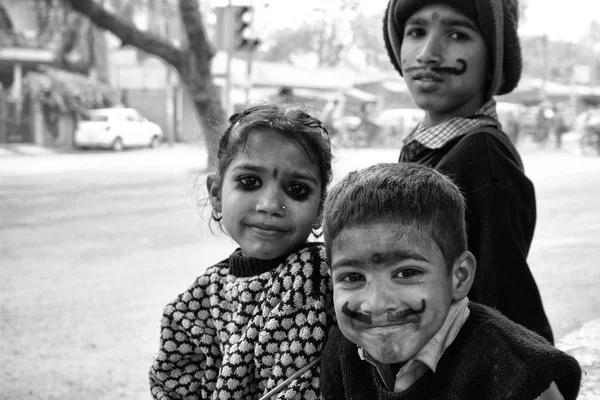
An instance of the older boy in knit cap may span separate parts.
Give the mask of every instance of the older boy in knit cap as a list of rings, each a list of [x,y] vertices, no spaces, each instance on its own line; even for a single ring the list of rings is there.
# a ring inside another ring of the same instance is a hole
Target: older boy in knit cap
[[[581,378],[581,370],[576,360],[552,346],[547,340],[510,320],[492,308],[469,302],[467,295],[474,279],[476,264],[473,254],[467,250],[464,200],[459,189],[449,178],[429,167],[413,163],[377,164],[361,171],[353,171],[331,190],[323,210],[323,230],[334,290],[334,305],[338,326],[332,329],[322,355],[320,381],[323,399],[355,399],[534,400],[573,400],[577,396]]]
[[[393,65],[403,77],[416,104],[426,111],[426,118],[406,137],[399,159],[429,165],[451,177],[466,196],[468,248],[477,258],[479,267],[469,296],[471,300],[496,308],[509,318],[553,342],[553,334],[543,306],[539,291],[526,260],[534,232],[536,217],[536,202],[533,184],[525,175],[519,154],[504,132],[498,120],[493,96],[511,92],[519,82],[522,66],[520,43],[517,35],[518,5],[516,0],[390,0],[384,17],[383,28],[385,44]]]

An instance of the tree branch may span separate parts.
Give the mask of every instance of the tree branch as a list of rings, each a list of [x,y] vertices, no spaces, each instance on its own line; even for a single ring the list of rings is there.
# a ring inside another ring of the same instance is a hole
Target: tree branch
[[[183,23],[189,42],[189,46],[194,53],[209,60],[214,56],[215,51],[210,42],[203,23],[201,14],[197,0],[179,0],[179,8]]]
[[[109,31],[116,35],[122,41],[123,45],[131,45],[151,54],[158,56],[179,70],[184,57],[184,52],[177,48],[167,40],[153,33],[141,31],[132,23],[119,15],[109,12],[101,5],[92,0],[68,0],[73,10],[85,15],[99,27]]]

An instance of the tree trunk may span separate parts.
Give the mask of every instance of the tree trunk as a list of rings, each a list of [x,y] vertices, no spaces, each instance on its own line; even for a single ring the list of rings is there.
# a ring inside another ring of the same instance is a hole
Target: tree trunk
[[[197,0],[179,0],[179,9],[187,36],[189,45],[184,49],[179,49],[170,41],[151,32],[141,31],[130,21],[117,14],[109,12],[93,0],[68,0],[73,9],[86,16],[97,26],[113,33],[121,40],[123,45],[131,45],[162,59],[176,69],[192,98],[199,117],[205,138],[208,154],[208,169],[213,171],[216,167],[216,151],[218,147],[219,134],[225,122],[225,114],[221,104],[217,89],[213,82],[210,68],[214,52],[206,34]]]

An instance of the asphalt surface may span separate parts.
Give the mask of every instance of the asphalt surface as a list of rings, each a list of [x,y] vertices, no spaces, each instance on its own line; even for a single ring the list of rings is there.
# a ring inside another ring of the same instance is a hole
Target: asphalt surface
[[[202,149],[182,145],[171,148],[164,146],[156,150],[137,150],[120,153],[90,152],[67,154],[33,154],[0,157],[0,348],[0,399],[148,399],[147,370],[158,345],[159,324],[162,307],[188,286],[203,269],[228,255],[235,246],[215,225],[211,231],[208,226],[209,208],[203,207],[206,158]],[[525,146],[522,150],[526,171],[535,184],[538,203],[538,222],[529,260],[557,339],[600,317],[600,204],[600,157],[584,157],[573,152]],[[383,161],[396,162],[397,150],[338,150],[334,166],[336,179],[351,170]]]

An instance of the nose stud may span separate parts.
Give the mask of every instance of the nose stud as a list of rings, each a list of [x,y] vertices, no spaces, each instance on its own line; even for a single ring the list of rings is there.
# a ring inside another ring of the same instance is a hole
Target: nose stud
[[[285,206],[281,206],[282,210],[285,210],[287,208]]]

